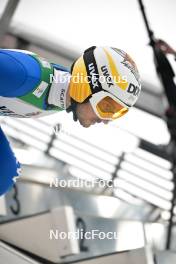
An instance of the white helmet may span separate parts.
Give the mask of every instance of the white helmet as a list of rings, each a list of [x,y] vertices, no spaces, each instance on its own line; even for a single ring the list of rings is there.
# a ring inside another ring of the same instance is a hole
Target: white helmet
[[[70,85],[70,96],[74,102],[79,103],[90,102],[95,112],[99,118],[107,120],[113,120],[123,115],[128,111],[130,107],[134,105],[138,98],[141,90],[141,84],[139,74],[135,63],[127,53],[117,48],[105,47],[97,47],[93,46],[85,51],[83,55],[75,61],[72,67],[72,73]]]

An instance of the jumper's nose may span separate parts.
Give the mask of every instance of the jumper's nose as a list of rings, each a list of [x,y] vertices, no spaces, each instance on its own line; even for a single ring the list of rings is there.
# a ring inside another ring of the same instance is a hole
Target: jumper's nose
[[[105,124],[108,124],[109,122],[109,120],[103,120],[101,121]]]

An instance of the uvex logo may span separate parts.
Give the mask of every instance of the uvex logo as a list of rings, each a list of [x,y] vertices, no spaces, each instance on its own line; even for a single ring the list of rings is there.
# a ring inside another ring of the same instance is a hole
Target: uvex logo
[[[134,85],[135,84],[130,83],[128,88],[127,91],[129,93],[133,94],[134,96],[138,96],[140,91],[140,88],[139,87]]]
[[[107,83],[110,88],[113,84],[112,79],[108,71],[107,66],[106,67],[105,65],[101,67],[101,69],[103,73],[104,77],[105,75],[106,81]]]
[[[89,63],[91,64],[88,64],[88,67],[90,75],[91,82],[93,86],[93,90],[94,89],[97,87],[98,88],[99,87],[98,82],[98,76],[95,75],[97,75],[96,72],[95,67],[93,63]]]

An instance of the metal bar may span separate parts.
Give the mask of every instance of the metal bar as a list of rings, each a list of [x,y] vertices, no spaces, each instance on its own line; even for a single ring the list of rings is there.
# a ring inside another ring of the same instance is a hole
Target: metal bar
[[[124,162],[124,158],[125,154],[123,151],[119,158],[117,162],[117,164],[115,164],[114,170],[115,171],[111,173],[111,177],[112,175],[111,179],[112,187],[113,185],[115,180],[118,176],[118,174],[117,173],[120,168],[120,166],[122,162],[123,160]],[[110,187],[106,186],[102,192],[103,193]]]
[[[15,12],[20,0],[9,0],[1,17],[0,22],[0,46],[2,41],[2,40],[4,36],[8,30],[12,17]]]
[[[163,150],[158,147],[158,146],[143,139],[140,140],[139,148],[140,148],[149,152],[157,156],[167,160],[171,162],[172,162],[173,158],[172,160],[172,156],[167,153],[166,154],[166,150],[165,152],[163,148]]]
[[[69,48],[65,46],[60,44],[61,43],[56,43],[51,40],[47,39],[43,36],[36,35],[35,30],[35,28],[29,27],[18,27],[12,26],[14,27],[10,27],[9,31],[10,35],[11,35],[24,40],[27,42],[31,43],[37,47],[38,47],[54,54],[65,58],[68,60],[70,60],[70,63],[80,56],[81,55],[80,52],[77,51]]]
[[[53,133],[48,144],[47,143],[47,148],[45,152],[46,155],[51,155],[49,154],[50,152],[51,147],[52,148],[54,140],[56,139],[56,134],[54,131]]]
[[[143,16],[145,25],[147,30],[151,45],[152,44],[154,44],[154,39],[153,41],[154,36],[153,31],[150,29],[148,21],[146,15],[144,7],[142,0],[138,0],[141,11]]]
[[[173,193],[173,197],[171,203],[170,216],[168,229],[166,243],[166,248],[168,251],[171,247],[172,237],[172,228],[174,224],[174,219],[173,221],[174,216],[174,212],[176,197],[176,164],[174,164],[173,167],[173,171],[174,175],[173,180],[174,186]]]

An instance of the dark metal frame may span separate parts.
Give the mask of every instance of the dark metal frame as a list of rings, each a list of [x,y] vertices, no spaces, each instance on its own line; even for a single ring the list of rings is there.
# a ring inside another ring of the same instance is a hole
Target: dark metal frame
[[[9,26],[12,19],[12,17],[15,12],[18,5],[20,1],[21,0],[9,0],[2,15],[0,19],[0,46],[1,44],[1,43],[5,34],[6,34],[7,31],[8,33]]]

